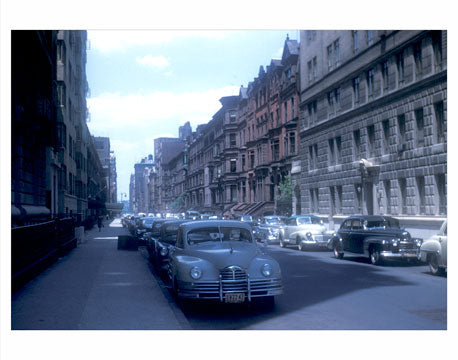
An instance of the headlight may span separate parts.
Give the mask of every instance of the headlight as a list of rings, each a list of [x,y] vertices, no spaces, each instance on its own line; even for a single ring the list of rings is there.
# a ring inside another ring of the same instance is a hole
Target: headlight
[[[168,248],[166,247],[161,247],[160,251],[160,255],[162,256],[166,256],[168,252]]]
[[[262,272],[263,276],[268,277],[272,275],[272,266],[269,264],[264,264],[261,269],[261,274]]]
[[[394,247],[398,246],[398,239],[395,238],[391,240],[392,244]]]
[[[306,235],[307,238],[311,238],[312,236],[311,232],[307,232]]]
[[[196,266],[192,268],[190,272],[191,277],[196,280],[200,279],[202,275],[202,270],[198,267]]]

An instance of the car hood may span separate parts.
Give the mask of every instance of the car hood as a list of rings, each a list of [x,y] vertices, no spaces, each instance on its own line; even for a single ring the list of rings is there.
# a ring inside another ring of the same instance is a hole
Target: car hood
[[[202,259],[211,262],[217,269],[222,269],[228,266],[236,265],[247,269],[252,261],[260,252],[256,244],[235,242],[227,241],[229,242],[217,243],[203,243],[187,249],[186,254],[188,256]]]

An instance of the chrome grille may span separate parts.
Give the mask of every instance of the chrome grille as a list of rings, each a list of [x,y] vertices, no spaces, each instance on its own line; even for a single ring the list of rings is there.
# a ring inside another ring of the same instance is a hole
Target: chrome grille
[[[245,270],[237,266],[229,266],[220,271],[221,279],[221,280],[225,281],[226,280],[242,280],[246,281],[247,279],[247,275]]]

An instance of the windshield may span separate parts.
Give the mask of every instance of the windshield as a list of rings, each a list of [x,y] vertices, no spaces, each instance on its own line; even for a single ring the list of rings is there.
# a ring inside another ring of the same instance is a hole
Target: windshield
[[[298,224],[302,224],[300,225],[307,224],[320,224],[322,223],[320,218],[310,217],[302,217],[298,218]]]
[[[153,224],[153,223],[155,219],[144,219],[143,222],[145,225],[149,225]]]
[[[201,243],[216,242],[234,241],[245,242],[252,242],[251,234],[249,230],[243,228],[225,227],[208,227],[204,228],[201,228],[190,230],[187,235],[187,243],[190,245],[196,245]]]
[[[275,225],[279,225],[283,223],[280,220],[280,219],[275,218],[271,218],[269,219],[265,219],[266,224]]]
[[[370,229],[371,228],[382,228],[380,229],[392,228],[399,229],[399,222],[394,219],[385,219],[387,220],[382,220],[366,221],[365,224],[366,228]]]

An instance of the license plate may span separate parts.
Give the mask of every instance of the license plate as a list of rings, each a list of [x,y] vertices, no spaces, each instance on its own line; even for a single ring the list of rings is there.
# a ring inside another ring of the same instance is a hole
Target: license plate
[[[241,303],[245,301],[245,294],[243,293],[232,293],[230,294],[226,294],[225,298],[225,302],[228,303]]]

